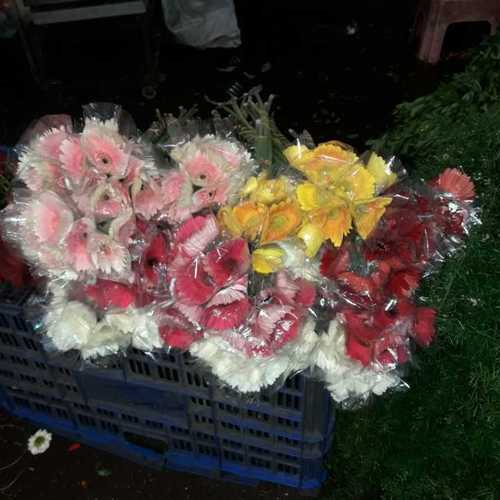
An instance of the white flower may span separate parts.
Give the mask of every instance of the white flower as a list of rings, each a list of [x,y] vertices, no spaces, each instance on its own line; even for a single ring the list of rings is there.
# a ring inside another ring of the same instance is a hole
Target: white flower
[[[221,337],[213,336],[193,343],[190,348],[190,353],[204,361],[210,367],[214,374],[222,380],[227,385],[244,393],[256,392],[265,387],[271,385],[281,377],[286,377],[308,368],[311,364],[313,351],[318,341],[318,337],[314,330],[315,322],[310,318],[305,324],[294,341],[288,343],[269,357],[254,356],[249,357],[236,349],[226,340]]]
[[[94,311],[84,304],[77,301],[71,301],[67,303],[60,297],[55,297],[49,308],[46,319],[47,329],[47,335],[52,341],[56,349],[62,351],[66,351],[72,349],[80,349],[87,343],[92,332],[96,325],[96,317]]]
[[[81,351],[83,359],[89,359],[118,353],[120,351],[125,349],[130,345],[131,339],[130,334],[110,326],[107,322],[103,321],[96,325],[96,327],[90,336],[88,342],[83,346]]]
[[[52,438],[52,434],[45,430],[39,429],[36,433],[31,436],[28,441],[28,449],[32,455],[36,455],[44,453],[49,448]]]
[[[315,354],[315,362],[318,367],[323,370],[326,385],[334,400],[343,404],[367,399],[372,394],[381,395],[390,388],[402,385],[402,381],[394,371],[380,367],[364,366],[359,362],[352,359],[346,354],[344,328],[334,319],[329,326],[328,332],[320,335]]]

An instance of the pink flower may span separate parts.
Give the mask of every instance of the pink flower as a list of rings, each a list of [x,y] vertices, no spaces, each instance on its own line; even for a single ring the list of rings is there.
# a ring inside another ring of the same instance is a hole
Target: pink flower
[[[50,129],[39,137],[32,146],[34,151],[40,156],[50,160],[59,160],[60,152],[62,143],[69,137],[69,132],[63,127]]]
[[[60,147],[60,151],[59,160],[61,164],[61,167],[73,184],[77,186],[81,183],[87,173],[87,169],[85,163],[85,157],[81,147],[80,141],[75,137],[70,137],[63,141]]]
[[[92,164],[99,175],[108,178],[112,178],[119,179],[125,177],[127,172],[130,155],[124,152],[121,145],[111,138],[98,133],[92,129],[88,132],[84,131],[81,138],[82,143],[82,147],[88,159]]]
[[[183,165],[184,169],[188,174],[192,183],[197,186],[205,186],[217,183],[222,178],[224,174],[220,167],[217,166],[213,163],[204,155],[199,151],[194,154],[194,156],[186,161]]]
[[[474,184],[468,176],[455,168],[447,168],[444,172],[443,171],[434,182],[435,187],[444,192],[452,195],[456,199],[461,201],[472,200],[475,196]]]
[[[214,216],[211,215],[207,216],[197,216],[190,219],[183,224],[174,235],[174,247],[178,247],[186,256],[193,257],[197,256],[205,250],[209,244],[215,240],[219,233],[217,222]]]
[[[250,255],[246,241],[240,238],[223,242],[209,252],[204,260],[204,268],[218,286],[222,286],[229,282],[238,278],[248,272],[250,265]]]
[[[88,246],[92,264],[99,270],[108,275],[114,272],[120,275],[126,272],[130,269],[130,256],[128,251],[124,246],[102,233],[95,233],[90,236]]]
[[[89,236],[95,231],[95,226],[93,221],[85,217],[74,222],[65,240],[66,248],[68,255],[68,260],[76,271],[89,271],[93,268],[88,247]]]
[[[125,246],[128,247],[134,234],[136,231],[136,219],[131,208],[123,212],[116,218],[111,222],[108,233],[110,237]]]
[[[225,181],[218,184],[210,185],[196,191],[192,197],[192,212],[194,213],[215,204],[224,204],[227,200],[227,195],[229,187],[229,181]]]
[[[155,180],[151,179],[147,182],[141,179],[136,179],[131,190],[133,206],[137,214],[141,215],[148,220],[155,216],[164,205],[164,201],[158,184]]]
[[[37,198],[33,199],[28,209],[27,217],[28,222],[32,224],[33,230],[40,242],[50,245],[58,245],[66,235],[70,228],[73,221],[73,213],[65,203],[53,192],[43,192]]]
[[[91,196],[90,202],[90,206],[95,216],[104,219],[117,218],[122,212],[122,211],[130,207],[130,200],[126,189],[118,182],[102,182],[95,190]]]

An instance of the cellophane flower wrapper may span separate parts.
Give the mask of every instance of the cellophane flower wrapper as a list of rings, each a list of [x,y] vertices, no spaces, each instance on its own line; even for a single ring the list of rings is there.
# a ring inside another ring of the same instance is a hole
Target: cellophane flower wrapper
[[[436,311],[417,303],[419,281],[463,246],[467,233],[479,222],[472,181],[458,169],[448,169],[429,183],[410,181],[395,158],[384,158],[373,152],[360,155],[342,142],[332,141],[316,145],[306,132],[290,143],[279,131],[269,113],[270,100],[265,103],[257,96],[240,108],[234,103],[222,107],[228,118],[215,113],[210,121],[199,121],[192,110],[162,117],[140,138],[130,118],[119,108],[108,105],[86,106],[82,124],[74,125],[68,116],[49,117],[37,122],[23,138],[16,185],[10,205],[2,213],[3,236],[18,247],[36,272],[48,279],[44,301],[37,306],[36,329],[44,332],[48,350],[62,352],[77,350],[84,361],[98,362],[133,347],[152,354],[157,349],[181,349],[196,358],[225,388],[247,395],[278,386],[286,377],[305,370],[323,379],[334,400],[345,407],[356,407],[374,395],[407,386],[401,377],[416,345],[427,346],[433,341]]]

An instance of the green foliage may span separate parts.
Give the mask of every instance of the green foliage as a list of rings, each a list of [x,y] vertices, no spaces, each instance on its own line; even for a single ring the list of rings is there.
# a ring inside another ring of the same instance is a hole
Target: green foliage
[[[331,470],[334,481],[332,498],[437,499],[500,499],[500,198],[500,37],[487,44],[473,59],[466,71],[440,86],[433,94],[399,106],[395,112],[395,127],[371,145],[402,156],[413,175],[429,178],[448,165],[460,165],[475,181],[482,210],[482,225],[469,239],[465,250],[448,261],[425,285],[422,295],[427,303],[438,308],[438,334],[434,346],[417,353],[416,362],[407,380],[411,388],[408,392],[388,395],[358,412],[339,412],[336,437],[331,460]]]

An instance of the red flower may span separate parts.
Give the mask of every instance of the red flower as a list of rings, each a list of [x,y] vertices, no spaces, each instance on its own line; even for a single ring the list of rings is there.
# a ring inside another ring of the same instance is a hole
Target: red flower
[[[455,168],[449,168],[440,174],[438,178],[430,184],[441,191],[452,195],[458,201],[472,200],[475,196],[474,184],[468,176]]]
[[[369,364],[372,360],[372,349],[371,345],[363,342],[356,337],[352,335],[348,335],[346,341],[346,351],[349,356],[353,359],[360,361],[365,366]]]
[[[209,252],[204,260],[204,268],[217,285],[222,286],[244,275],[249,270],[250,264],[250,257],[247,242],[242,238],[225,241]]]
[[[22,258],[19,257],[16,253],[12,252],[8,246],[0,239],[0,254],[2,257],[2,266],[0,266],[0,282],[6,282],[17,288],[21,288],[23,285],[28,284],[30,280],[29,276],[28,269]]]
[[[242,299],[226,304],[215,305],[207,308],[203,314],[201,319],[201,323],[206,329],[225,330],[236,328],[242,324],[247,316],[251,309],[251,301],[246,297],[242,298]]]
[[[349,250],[349,246],[345,243],[338,249],[334,249],[331,247],[327,247],[324,251],[321,257],[320,270],[322,275],[330,279],[335,279],[339,274],[348,270],[351,262]]]
[[[165,278],[167,267],[171,259],[171,254],[168,247],[168,243],[165,235],[159,232],[153,239],[143,255],[142,264],[144,275],[151,284],[157,285],[162,277]]]
[[[175,283],[174,287],[176,299],[191,305],[200,305],[206,303],[217,291],[217,287],[211,283],[208,275],[203,269],[200,263],[195,262],[178,271],[175,275]]]
[[[160,335],[164,342],[169,346],[173,348],[178,348],[184,350],[188,349],[195,339],[190,332],[179,327],[167,325],[160,327]]]
[[[137,292],[136,288],[109,280],[98,279],[95,285],[86,286],[84,289],[85,294],[101,309],[105,310],[114,307],[123,309],[135,304],[136,300]]]
[[[428,346],[433,340],[435,333],[435,318],[437,313],[434,309],[426,307],[418,307],[416,313],[416,318],[414,330],[415,341],[422,346]]]
[[[389,280],[387,287],[389,291],[397,297],[412,297],[420,282],[421,273],[415,270],[407,269],[394,273]]]

